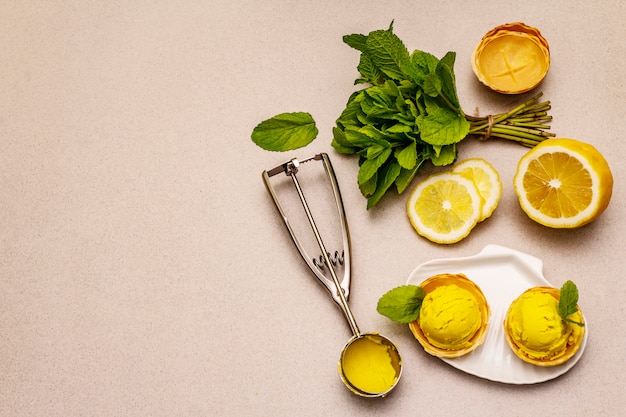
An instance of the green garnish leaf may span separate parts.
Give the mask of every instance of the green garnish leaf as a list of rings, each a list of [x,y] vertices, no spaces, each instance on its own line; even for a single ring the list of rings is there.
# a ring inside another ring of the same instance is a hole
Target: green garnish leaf
[[[458,151],[457,152],[456,143],[451,145],[439,146],[433,146],[434,155],[431,155],[430,160],[434,166],[446,166],[452,164],[456,159]]]
[[[382,166],[377,175],[376,191],[367,199],[367,208],[368,210],[374,206],[380,200],[390,187],[394,184],[402,169],[397,160],[389,158],[391,159]]]
[[[382,78],[382,73],[380,69],[375,64],[370,56],[366,54],[362,54],[357,68],[362,77],[356,80],[355,79],[355,84],[361,84],[374,83],[378,80]]]
[[[564,321],[575,324],[582,327],[585,324],[569,319],[569,316],[579,311],[577,307],[578,300],[579,296],[578,290],[575,284],[571,280],[567,280],[563,285],[560,290],[560,298],[558,308],[559,314]]]
[[[370,180],[377,173],[379,169],[385,162],[391,154],[391,148],[383,148],[381,152],[378,155],[364,161],[359,170],[357,179],[359,184],[364,184]],[[371,150],[374,147],[370,147]]]
[[[397,189],[398,194],[401,194],[410,184],[413,179],[419,172],[422,167],[424,162],[427,161],[425,157],[418,156],[415,166],[411,169],[402,169],[395,182]]]
[[[407,170],[411,170],[415,167],[417,160],[416,148],[414,142],[410,142],[409,144],[404,147],[400,147],[395,151],[394,155],[401,167]]]
[[[366,46],[367,36],[360,34],[352,34],[343,36],[343,41],[349,46],[362,52],[366,51]]]
[[[367,52],[371,57],[374,64],[388,77],[395,80],[401,80],[407,77],[403,70],[404,66],[408,64],[410,57],[408,51],[401,40],[391,30],[379,30],[372,32],[367,36],[366,47]]]
[[[254,129],[251,136],[253,142],[263,149],[271,151],[288,151],[300,148],[306,146],[316,138],[318,131],[314,120],[309,113],[301,112],[283,113],[275,116],[258,124]]]
[[[437,108],[423,118],[418,123],[422,140],[428,144],[435,145],[447,145],[457,143],[467,136],[470,127],[469,123],[464,116],[446,108]]]
[[[385,316],[394,321],[401,323],[409,323],[417,319],[426,292],[421,287],[413,285],[404,285],[393,289],[382,296],[378,301],[377,308],[378,313]]]

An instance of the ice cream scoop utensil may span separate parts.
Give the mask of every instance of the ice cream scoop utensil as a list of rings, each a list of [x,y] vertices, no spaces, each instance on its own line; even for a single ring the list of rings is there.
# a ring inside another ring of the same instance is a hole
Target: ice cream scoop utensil
[[[314,156],[300,161],[295,158],[270,170],[263,171],[262,176],[265,184],[296,248],[309,268],[322,285],[328,290],[336,304],[343,310],[344,303],[341,298],[349,298],[351,271],[350,238],[345,213],[341,196],[333,169],[327,154],[318,154]],[[343,247],[343,252],[336,251],[332,259],[321,240],[321,237],[303,193],[297,175],[300,165],[311,161],[322,161],[333,193],[339,218]],[[294,185],[305,210],[306,215],[322,253],[318,258],[310,256],[307,252],[304,245],[297,236],[294,228],[288,218],[287,212],[279,200],[277,192],[269,178],[283,173],[290,177]],[[330,264],[335,265],[340,264],[343,268],[343,276],[340,281],[334,270],[331,274],[332,280],[324,274],[324,267]],[[355,326],[354,318],[347,318]],[[343,312],[347,315],[352,315],[347,311]],[[341,291],[336,290],[341,287]]]
[[[401,372],[401,360],[396,346],[388,339],[378,333],[361,333],[348,304],[350,280],[350,238],[343,203],[333,168],[327,154],[321,153],[301,161],[295,158],[270,170],[263,171],[262,177],[269,192],[298,251],[316,278],[327,288],[336,304],[340,307],[349,325],[353,335],[342,351],[339,364],[339,371],[345,385],[355,394],[366,397],[381,397],[386,395],[397,385]],[[338,250],[332,258],[323,241],[297,175],[301,164],[311,161],[321,161],[332,190],[340,220],[343,248],[341,255]],[[297,236],[280,201],[270,178],[282,173],[290,177],[295,188],[318,246],[321,253],[319,260],[309,256]],[[354,366],[355,361],[363,364],[379,361],[379,366],[373,366],[367,375],[361,366]],[[340,281],[335,270],[337,264],[343,265],[344,275]],[[325,274],[326,270],[330,275],[330,280]]]

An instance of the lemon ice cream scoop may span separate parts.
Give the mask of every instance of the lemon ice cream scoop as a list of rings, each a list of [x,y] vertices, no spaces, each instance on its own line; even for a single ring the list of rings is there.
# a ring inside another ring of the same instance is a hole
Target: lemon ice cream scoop
[[[480,288],[463,274],[441,274],[429,278],[420,285],[424,289],[426,294],[421,306],[418,319],[409,324],[412,332],[427,352],[434,356],[451,358],[461,356],[475,349],[484,341],[490,313],[489,307]]]
[[[541,366],[552,366],[562,364],[574,355],[580,346],[584,333],[584,327],[564,321],[559,314],[558,309],[560,292],[557,288],[543,287],[535,287],[526,291],[513,301],[508,310],[504,324],[505,335],[508,343],[516,355],[526,362]],[[582,313],[578,311],[571,316],[572,320],[583,323]]]
[[[420,309],[419,324],[424,334],[431,344],[442,349],[453,350],[465,347],[469,344],[472,337],[481,326],[481,318],[478,303],[475,296],[468,291],[453,284],[439,287],[427,294]]]

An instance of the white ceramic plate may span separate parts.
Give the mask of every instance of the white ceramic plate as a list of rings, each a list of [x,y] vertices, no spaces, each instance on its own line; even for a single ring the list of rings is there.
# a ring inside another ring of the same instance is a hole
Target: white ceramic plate
[[[512,384],[531,384],[547,381],[566,373],[578,362],[586,347],[588,332],[587,325],[581,347],[575,356],[564,364],[552,367],[540,367],[529,364],[516,357],[506,342],[504,334],[503,322],[510,303],[528,288],[536,286],[552,286],[543,275],[543,264],[541,260],[530,255],[497,245],[488,245],[477,255],[461,258],[436,259],[418,266],[409,276],[407,284],[418,285],[430,276],[442,273],[463,273],[481,288],[491,308],[491,315],[485,342],[474,351],[462,357],[442,360],[454,367],[467,373],[489,380]]]

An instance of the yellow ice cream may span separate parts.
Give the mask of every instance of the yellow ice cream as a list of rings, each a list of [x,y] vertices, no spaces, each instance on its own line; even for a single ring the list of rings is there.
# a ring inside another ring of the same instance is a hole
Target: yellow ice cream
[[[358,394],[384,394],[394,387],[400,375],[400,358],[395,346],[390,345],[388,341],[377,335],[365,334],[353,341],[343,353],[339,366],[341,375],[349,381],[349,387],[356,389]]]
[[[544,361],[553,361],[566,354],[568,347],[580,341],[584,332],[584,328],[564,322],[558,312],[559,300],[552,294],[554,289],[546,288],[536,288],[524,293],[512,303],[508,312],[506,322],[506,330],[510,340],[521,355],[533,360]],[[582,322],[582,316],[579,311],[573,319]]]
[[[482,326],[482,316],[477,299],[471,292],[453,284],[440,286],[427,293],[422,303],[419,316],[419,325],[428,341],[434,346],[442,349],[455,350],[461,349],[471,345],[471,339]]]

